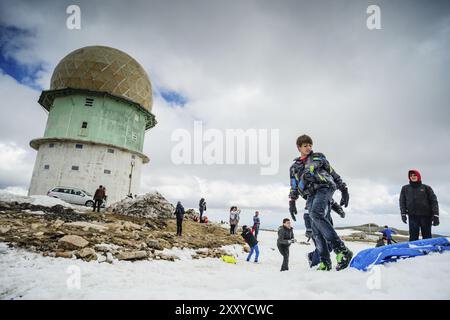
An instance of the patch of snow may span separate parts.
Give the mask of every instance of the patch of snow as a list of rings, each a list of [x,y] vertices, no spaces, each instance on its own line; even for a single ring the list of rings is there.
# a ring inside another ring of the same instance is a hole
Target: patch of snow
[[[258,236],[260,251],[260,263],[245,262],[246,254],[239,245],[227,246],[228,251],[236,256],[238,260],[236,264],[229,264],[217,259],[210,258],[200,259],[187,259],[190,250],[172,249],[169,254],[175,253],[184,258],[175,262],[163,261],[138,261],[134,262],[114,261],[115,264],[87,262],[76,260],[46,257],[19,249],[8,248],[6,244],[0,242],[0,299],[196,299],[370,299],[450,299],[450,252],[436,253],[378,266],[368,273],[351,268],[340,271],[321,272],[310,268],[305,255],[313,249],[313,245],[292,244],[290,250],[290,271],[280,272],[282,258],[276,246],[277,232],[261,231]],[[370,247],[367,243],[345,242],[355,254]],[[74,287],[75,280],[79,274],[80,288]],[[296,236],[299,241],[305,238],[298,232]],[[335,256],[332,252],[332,257],[335,266]]]

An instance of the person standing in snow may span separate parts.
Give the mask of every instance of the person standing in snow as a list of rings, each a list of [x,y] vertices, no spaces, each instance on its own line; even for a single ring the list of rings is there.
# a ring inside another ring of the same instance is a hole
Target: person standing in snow
[[[97,208],[97,212],[101,211],[100,210],[100,208],[105,197],[105,190],[101,184],[99,187],[100,188],[97,188],[94,194],[93,200],[94,200],[93,208],[93,212],[95,212]]]
[[[291,226],[290,219],[286,217],[283,221],[283,225],[279,227],[278,232],[277,246],[279,251],[283,257],[282,267],[280,271],[285,271],[289,270],[289,248],[291,244],[295,242],[293,230]]]
[[[290,183],[291,187],[289,197],[289,210],[294,220],[297,213],[296,202],[300,194],[306,198],[311,220],[312,235],[320,254],[320,262],[318,270],[331,270],[331,262],[330,253],[328,249],[328,243],[331,243],[332,248],[336,254],[337,263],[336,270],[342,270],[348,266],[354,254],[346,247],[344,243],[337,234],[333,226],[327,218],[327,208],[331,201],[333,194],[336,189],[340,189],[342,197],[340,203],[341,206],[348,207],[349,197],[348,188],[339,175],[333,169],[324,154],[312,151],[313,140],[307,135],[303,135],[298,137],[296,142],[297,148],[300,153],[300,157],[296,158],[290,169]]]
[[[235,206],[232,206],[230,210],[230,220],[229,218],[230,224],[230,234],[236,234],[236,230],[240,219],[240,214],[241,210]]]
[[[390,228],[386,225],[382,231],[381,232],[383,236],[383,239],[386,239],[388,245],[392,244],[392,242],[396,242],[396,241],[392,239],[392,235],[397,233],[396,231]]]
[[[256,253],[254,262],[258,264],[259,253],[258,242],[256,238],[252,233],[250,229],[245,225],[242,228],[243,232],[242,230],[241,236],[245,239],[243,240],[249,245],[250,249],[250,251],[246,259],[249,262],[254,252]]]
[[[259,231],[260,224],[259,211],[255,211],[255,216],[253,218],[253,223],[252,232],[253,232],[256,239],[258,239],[257,238]]]
[[[432,226],[439,226],[439,208],[437,198],[431,187],[422,183],[421,175],[418,170],[409,170],[408,174],[409,184],[403,186],[401,190],[399,201],[402,221],[406,224],[409,217],[409,241],[414,241],[419,239],[419,235],[421,232],[423,240],[424,239],[432,238]]]
[[[184,218],[185,211],[180,201],[178,201],[177,204],[176,209],[174,213],[176,216],[177,232],[177,236],[182,236],[182,226]]]
[[[201,198],[199,202],[199,213],[200,211],[199,222],[201,223],[203,222],[202,218],[204,210],[205,212],[206,210],[206,202],[204,198]]]

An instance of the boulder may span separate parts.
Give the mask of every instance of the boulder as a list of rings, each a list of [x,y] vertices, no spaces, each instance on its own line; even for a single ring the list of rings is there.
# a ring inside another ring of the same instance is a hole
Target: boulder
[[[164,248],[159,242],[158,240],[152,239],[148,239],[147,242],[147,246],[150,248],[157,250],[163,250]]]
[[[72,252],[68,251],[65,251],[61,252],[56,252],[56,257],[67,258],[72,258],[73,254]]]
[[[114,259],[112,254],[111,252],[107,252],[106,255],[106,262],[111,264],[111,262],[112,264]]]
[[[7,226],[1,226],[0,229],[0,234],[5,234],[11,230],[11,227]]]
[[[125,252],[121,252],[117,255],[117,259],[120,260],[137,260],[146,259],[148,256],[146,251],[123,251]]]
[[[76,253],[76,255],[79,259],[80,258],[85,261],[90,261],[95,260],[97,259],[97,255],[95,251],[91,248],[84,248],[82,249]]]
[[[89,243],[88,241],[81,237],[76,235],[66,235],[62,237],[62,238],[58,240],[58,242],[63,248],[72,249],[81,249],[87,246]]]
[[[134,199],[127,198],[121,201],[115,203],[106,209],[116,214],[139,217],[152,218],[161,218],[165,219],[172,218],[175,208],[171,203],[169,203],[160,193],[157,192],[153,193],[148,193],[144,195],[139,196]]]

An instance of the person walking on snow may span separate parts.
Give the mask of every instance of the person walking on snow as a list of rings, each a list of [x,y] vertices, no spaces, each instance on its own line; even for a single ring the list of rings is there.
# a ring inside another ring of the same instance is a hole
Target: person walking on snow
[[[236,234],[237,227],[240,219],[240,212],[242,211],[235,206],[234,206],[230,208],[230,220],[229,218],[230,226],[230,234]]]
[[[252,232],[253,232],[256,239],[258,239],[257,238],[259,231],[260,224],[259,211],[255,211],[255,216],[253,218],[253,223]]]
[[[97,208],[97,212],[101,211],[100,210],[100,208],[105,197],[105,190],[101,184],[99,187],[100,188],[97,188],[94,194],[93,200],[94,200],[93,208],[93,212],[95,212]]]
[[[311,224],[311,220],[308,207],[309,203],[307,203],[305,207],[304,217],[305,229],[306,227],[305,237],[307,237],[308,241],[312,238],[314,243],[315,249],[307,254],[309,265],[311,268],[316,266],[320,264],[320,253],[313,235]],[[331,216],[331,211],[334,211],[339,214],[340,217],[343,218],[345,217],[345,212],[341,206],[336,202],[332,199],[328,206],[326,218],[333,226],[333,220]],[[331,252],[332,250],[332,246],[330,242],[327,242],[328,251]]]
[[[392,237],[393,234],[397,234],[398,233],[394,230],[390,228],[386,225],[382,231],[381,232],[383,236],[383,239],[386,239],[388,245],[392,244],[392,242],[396,242]]]
[[[254,262],[258,264],[259,252],[258,242],[256,238],[252,233],[250,229],[245,225],[242,227],[242,231],[241,235],[246,243],[250,246],[250,251],[246,259],[249,262],[254,252],[256,253]]]
[[[283,257],[282,266],[280,271],[285,271],[289,270],[289,248],[292,243],[297,242],[294,238],[293,228],[291,226],[290,219],[286,218],[283,221],[283,225],[279,227],[278,232],[277,246],[279,251]]]
[[[432,226],[439,226],[439,209],[437,197],[430,186],[423,184],[420,172],[417,170],[409,170],[408,174],[409,184],[403,186],[401,190],[399,201],[402,221],[406,224],[409,217],[409,241],[414,241],[419,239],[419,235],[421,232],[423,240],[424,239],[432,238]]]
[[[174,213],[176,216],[177,232],[177,236],[182,236],[182,226],[184,218],[185,211],[180,201],[178,201],[177,204],[176,209]]]
[[[206,202],[204,198],[201,198],[199,202],[199,213],[200,211],[199,222],[202,223],[203,223],[202,217],[204,212],[205,210],[206,212]]]
[[[340,189],[342,196],[340,204],[347,207],[349,200],[348,188],[341,178],[331,166],[324,154],[312,151],[313,141],[308,135],[303,135],[298,137],[296,142],[297,148],[300,153],[300,157],[296,158],[290,169],[290,183],[291,187],[289,197],[289,211],[294,218],[297,213],[296,201],[300,195],[305,195],[307,199],[307,205],[309,209],[312,225],[311,224],[314,239],[320,254],[320,259],[319,270],[331,270],[332,265],[328,248],[328,241],[336,254],[337,263],[336,270],[341,270],[349,266],[353,254],[345,245],[336,232],[333,226],[327,218],[327,208],[331,201],[333,194],[336,189]]]

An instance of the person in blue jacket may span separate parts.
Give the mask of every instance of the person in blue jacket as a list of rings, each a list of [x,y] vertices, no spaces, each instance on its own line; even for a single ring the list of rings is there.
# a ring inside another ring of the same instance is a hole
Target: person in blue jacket
[[[340,190],[342,197],[339,205],[347,207],[349,202],[349,193],[346,185],[341,178],[331,166],[329,162],[322,153],[313,152],[312,147],[313,143],[311,137],[305,135],[298,137],[296,142],[297,148],[300,153],[300,157],[294,159],[294,163],[290,168],[290,183],[291,187],[289,195],[289,211],[294,220],[297,213],[296,200],[301,196],[306,198],[308,208],[311,220],[312,234],[314,238],[316,246],[320,254],[320,262],[318,270],[331,270],[331,264],[330,253],[328,243],[330,243],[333,250],[336,254],[337,265],[336,270],[341,270],[347,268],[352,258],[353,254],[337,234],[332,224],[327,218],[327,213],[333,194],[336,189]]]
[[[392,242],[397,243],[395,242],[397,241],[393,240],[392,235],[397,233],[396,231],[390,228],[386,225],[384,228],[381,232],[383,236],[384,237],[382,238],[386,240],[388,245],[392,244]]]

